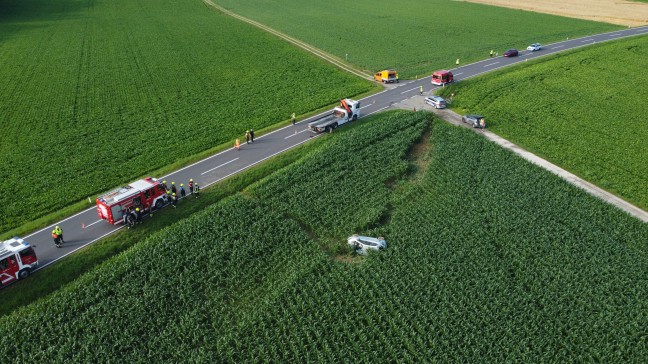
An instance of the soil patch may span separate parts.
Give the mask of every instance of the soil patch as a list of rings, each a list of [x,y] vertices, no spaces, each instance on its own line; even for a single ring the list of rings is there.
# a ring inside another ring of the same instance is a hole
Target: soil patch
[[[635,26],[648,25],[648,3],[644,3],[624,0],[462,0],[464,1],[525,10],[562,16],[596,21],[628,26]]]

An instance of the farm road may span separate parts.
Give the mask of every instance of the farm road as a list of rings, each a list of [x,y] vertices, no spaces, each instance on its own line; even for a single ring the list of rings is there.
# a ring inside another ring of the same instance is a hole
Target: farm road
[[[276,155],[322,135],[315,135],[307,130],[307,123],[321,117],[323,113],[256,138],[253,144],[243,144],[240,151],[229,149],[192,164],[161,178],[178,183],[186,183],[191,177],[204,188]],[[99,221],[95,207],[83,211],[24,237],[26,241],[34,245],[41,263],[39,270],[55,262],[79,249],[121,229],[123,227],[110,225],[106,221]],[[496,57],[452,69],[456,80],[472,77],[530,59],[596,43],[648,33],[648,26],[645,26],[569,40],[545,46],[543,50],[536,52],[520,51],[520,56],[512,58]],[[430,77],[404,82],[361,100],[361,110],[364,117],[412,100],[422,99],[419,90],[422,85],[425,94],[435,90],[438,86],[431,86]],[[60,225],[63,229],[66,242],[60,249],[54,247],[50,233],[55,225]],[[276,119],[285,119],[288,115],[281,115]],[[184,200],[179,207],[184,203],[192,203]]]

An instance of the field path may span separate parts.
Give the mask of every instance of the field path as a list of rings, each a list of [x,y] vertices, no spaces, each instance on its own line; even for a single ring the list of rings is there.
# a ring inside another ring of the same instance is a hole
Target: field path
[[[287,35],[268,26],[237,14],[212,2],[211,0],[202,0],[205,5],[215,10],[252,25],[262,30],[277,36],[334,65],[350,73],[362,78],[372,81],[374,80],[371,74],[368,74],[349,65],[337,57],[330,54],[309,44]]]

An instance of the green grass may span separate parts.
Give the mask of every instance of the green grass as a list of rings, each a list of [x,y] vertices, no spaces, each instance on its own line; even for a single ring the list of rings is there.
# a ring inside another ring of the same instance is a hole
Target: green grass
[[[494,132],[595,184],[643,208],[648,210],[648,124],[645,119],[648,112],[648,73],[648,37],[643,36],[598,45],[566,54],[552,57],[459,83],[443,90],[444,94],[455,92],[453,107],[485,115],[490,129]]]
[[[4,0],[0,14],[0,113],[2,120],[0,139],[0,189],[6,192],[0,205],[0,231],[5,232],[106,190],[162,169],[166,166],[240,137],[250,128],[260,130],[287,119],[294,112],[301,114],[335,103],[339,98],[363,93],[377,88],[368,82],[349,75],[275,37],[207,8],[199,1],[174,0],[96,1],[64,0],[55,2],[40,0]]]
[[[431,114],[400,112],[374,116],[338,131],[301,159],[203,211],[156,234],[49,297],[0,319],[0,330],[39,326],[31,335],[21,335],[0,344],[0,355],[20,361],[87,362],[100,357],[107,361],[270,362],[603,362],[607,363],[646,362],[648,349],[643,327],[648,326],[648,287],[642,283],[648,269],[646,249],[648,226],[464,128],[430,121]],[[389,244],[387,251],[360,258],[329,250],[323,244],[343,245],[349,232],[385,235]],[[335,188],[321,188],[333,180],[349,194],[343,198]],[[293,196],[297,189],[306,193],[301,200]],[[337,152],[340,158],[330,159],[330,152]],[[327,216],[315,215],[328,208]]]
[[[546,43],[622,28],[613,25],[464,2],[443,0],[405,0],[397,2],[385,0],[333,1],[297,0],[212,0],[218,4],[244,16],[251,18],[320,48],[369,72],[373,72],[390,67],[396,68],[404,79],[429,74],[438,69],[455,67],[455,60],[459,57],[461,64],[487,58],[491,49],[501,53],[511,47],[523,48],[534,42]]]

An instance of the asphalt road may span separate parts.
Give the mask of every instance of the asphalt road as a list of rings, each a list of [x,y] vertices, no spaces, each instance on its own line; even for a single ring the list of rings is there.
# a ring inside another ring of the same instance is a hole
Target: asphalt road
[[[186,184],[191,177],[204,188],[276,155],[322,135],[316,135],[307,130],[306,124],[325,114],[323,113],[256,138],[253,144],[242,144],[241,150],[229,149],[159,178]],[[24,237],[36,250],[40,263],[39,270],[55,262],[79,249],[121,229],[121,225],[113,226],[98,218],[96,208],[93,207]],[[564,41],[544,46],[542,50],[534,52],[522,51],[518,57],[506,58],[501,56],[486,59],[482,61],[454,68],[455,81],[472,77],[517,63],[567,50],[616,39],[644,34],[648,34],[648,26],[645,26]],[[401,82],[387,87],[384,91],[361,100],[362,117],[385,110],[402,101],[414,97],[420,97],[420,85],[426,94],[439,87],[431,85],[429,76],[418,80]],[[60,225],[64,232],[65,243],[62,248],[55,248],[50,234],[55,225]]]

